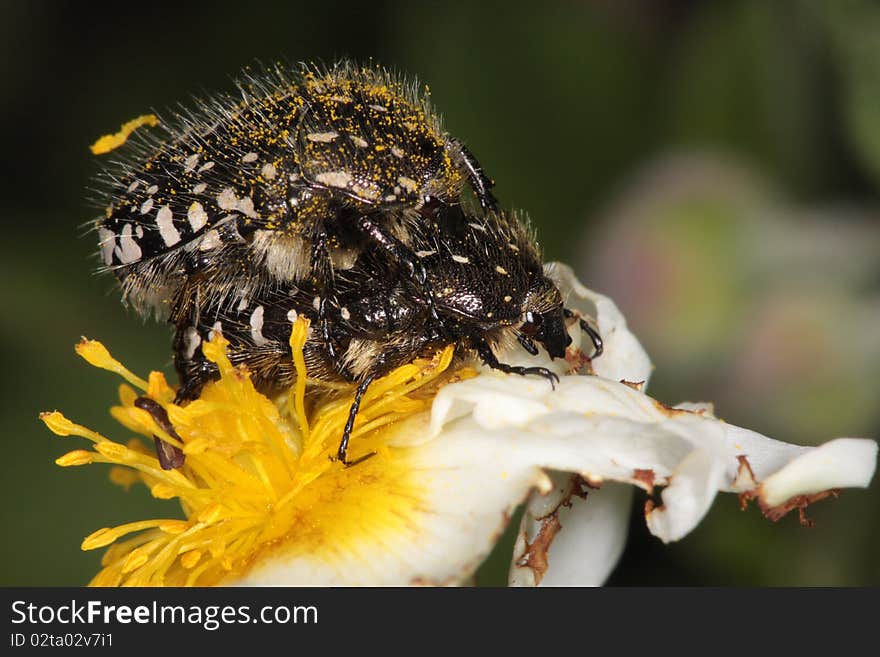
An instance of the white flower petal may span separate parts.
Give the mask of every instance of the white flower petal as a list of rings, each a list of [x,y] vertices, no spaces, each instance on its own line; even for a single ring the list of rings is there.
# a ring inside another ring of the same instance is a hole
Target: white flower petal
[[[716,494],[723,486],[724,468],[723,462],[707,451],[695,449],[683,459],[669,479],[670,483],[660,494],[664,505],[658,509],[651,509],[646,515],[646,521],[650,532],[668,542],[680,539],[692,530],[704,516],[709,509]]]
[[[497,434],[508,450],[497,458],[514,459],[551,469],[576,472],[596,480],[607,479],[631,483],[650,490],[652,484],[666,486],[662,494],[663,505],[649,513],[649,529],[665,541],[678,540],[694,528],[702,518],[719,490],[760,494],[764,478],[784,492],[781,497],[816,493],[818,487],[867,486],[874,471],[876,442],[849,438],[818,449],[786,444],[714,418],[704,409],[698,412],[666,407],[627,385],[592,376],[564,376],[554,392],[539,382],[513,377],[479,377],[441,389],[433,408],[432,427],[446,436],[465,419],[478,425],[486,435]],[[522,398],[522,412],[512,412],[517,395]],[[448,409],[455,408],[466,417],[453,420]],[[503,389],[503,403],[495,406],[499,388]],[[769,506],[779,505],[779,494]],[[788,469],[783,466],[800,456]],[[804,455],[817,455],[804,462]],[[779,480],[770,477],[779,470]]]
[[[877,443],[860,439],[842,438],[831,441],[801,455],[777,472],[765,479],[761,487],[761,499],[767,505],[772,507],[782,505],[788,500],[799,495],[813,495],[829,489],[841,487],[864,487],[870,482],[876,463],[878,448]]]
[[[508,583],[514,586],[597,586],[604,583],[619,559],[625,545],[633,490],[631,486],[607,482],[597,489],[589,489],[584,498],[578,488],[583,485],[579,476],[554,473],[553,478],[557,484],[552,492],[545,496],[533,494],[527,506],[515,547]]]

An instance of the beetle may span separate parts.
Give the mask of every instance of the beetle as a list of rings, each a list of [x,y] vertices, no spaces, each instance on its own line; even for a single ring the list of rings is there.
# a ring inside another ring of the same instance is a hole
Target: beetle
[[[124,301],[141,313],[168,319],[174,326],[174,360],[181,382],[175,402],[194,400],[217,369],[202,356],[200,344],[218,330],[228,339],[230,360],[248,367],[259,390],[267,392],[290,384],[294,376],[288,340],[292,321],[303,313],[316,326],[304,350],[311,377],[357,383],[355,396],[336,458],[347,463],[347,446],[363,393],[374,379],[440,345],[455,344],[459,353],[475,355],[492,369],[557,378],[547,368],[509,366],[495,355],[516,342],[534,356],[542,345],[553,358],[563,357],[570,339],[564,326],[571,319],[555,286],[544,276],[536,241],[518,216],[501,210],[491,190],[494,184],[465,144],[444,132],[427,96],[415,86],[377,66],[361,67],[342,61],[328,68],[304,65],[292,71],[281,67],[241,79],[237,95],[218,96],[165,125],[165,138],[145,137],[103,175],[110,202],[95,226],[104,267],[119,279]],[[184,455],[156,441],[162,468],[179,467]],[[594,341],[596,355],[601,353],[601,338],[585,321],[580,323]]]

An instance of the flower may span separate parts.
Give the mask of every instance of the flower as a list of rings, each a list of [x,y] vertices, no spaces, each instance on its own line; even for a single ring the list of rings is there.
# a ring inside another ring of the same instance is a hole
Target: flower
[[[183,449],[187,461],[179,470],[164,471],[139,440],[122,446],[55,413],[42,414],[44,422],[57,434],[82,436],[94,442],[93,450],[74,450],[56,461],[63,466],[100,462],[115,464],[114,480],[127,485],[140,480],[158,498],[179,500],[186,518],[145,520],[95,532],[83,542],[83,550],[109,546],[93,585],[321,584],[341,585],[457,584],[466,581],[489,552],[520,502],[528,502],[511,566],[511,584],[600,584],[607,576],[623,548],[632,485],[660,496],[645,505],[648,529],[664,541],[680,540],[701,521],[718,490],[739,493],[744,504],[753,499],[772,520],[847,486],[868,486],[874,471],[878,444],[869,440],[841,438],[812,449],[781,443],[717,419],[708,405],[665,406],[644,393],[652,366],[612,300],[583,288],[565,265],[548,267],[575,312],[595,315],[606,352],[591,363],[580,350],[580,333],[572,329],[573,342],[565,360],[541,362],[561,375],[554,390],[546,380],[452,366],[453,349],[403,367],[371,385],[361,407],[352,442],[352,457],[376,455],[348,468],[331,459],[347,415],[352,389],[332,389],[307,379],[301,352],[309,328],[303,320],[296,322],[290,342],[299,376],[290,392],[271,400],[255,391],[246,372],[229,364],[221,337],[203,346],[206,356],[218,365],[222,377],[185,408],[173,404],[174,392],[159,372],[144,380],[129,372],[98,343],[83,341],[77,351],[91,363],[125,377],[113,416],[129,429],[148,438],[155,435]],[[133,386],[166,410],[175,435],[137,404]],[[512,351],[506,358],[512,362],[532,357]]]

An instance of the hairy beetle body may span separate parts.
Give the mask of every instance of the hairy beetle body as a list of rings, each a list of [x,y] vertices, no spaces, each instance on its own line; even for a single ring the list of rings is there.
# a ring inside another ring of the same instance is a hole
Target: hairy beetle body
[[[310,378],[358,384],[338,455],[343,462],[360,399],[372,380],[440,346],[455,344],[460,356],[474,355],[495,370],[557,378],[542,367],[514,367],[499,361],[497,354],[517,343],[534,356],[541,345],[553,358],[562,357],[570,340],[566,327],[569,320],[559,291],[544,275],[538,245],[522,219],[499,209],[484,170],[462,143],[443,132],[423,93],[379,68],[359,68],[344,63],[323,71],[309,66],[291,73],[278,69],[261,77],[247,76],[239,86],[239,95],[210,100],[203,109],[179,117],[163,139],[144,139],[126,161],[108,171],[111,202],[96,226],[103,265],[119,278],[124,300],[140,312],[166,318],[175,326],[175,364],[181,380],[178,402],[194,399],[217,371],[203,356],[200,345],[218,331],[228,340],[231,361],[247,366],[258,389],[268,392],[289,386],[295,376],[288,340],[293,322],[303,314],[313,321],[304,351]],[[183,458],[165,446],[158,450],[163,467],[177,467]],[[602,347],[597,334],[582,322],[600,353]]]

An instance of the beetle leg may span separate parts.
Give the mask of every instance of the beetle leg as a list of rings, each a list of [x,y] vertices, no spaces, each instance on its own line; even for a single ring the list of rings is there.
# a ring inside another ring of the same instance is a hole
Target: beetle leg
[[[482,208],[486,211],[496,211],[498,208],[498,201],[490,190],[494,185],[494,181],[488,178],[479,162],[470,150],[461,142],[457,140],[453,140],[459,149],[461,153],[468,177]]]
[[[188,353],[187,342],[189,330],[196,328],[185,324],[177,326],[173,345],[174,351],[174,362],[180,382],[173,403],[179,405],[197,399],[206,384],[219,378],[219,371],[216,366],[205,358],[200,348],[196,348],[189,358]],[[156,451],[161,467],[166,470],[175,469],[183,464],[184,456],[180,449],[154,436]],[[150,413],[153,418],[170,435],[177,437],[164,409],[145,397],[141,397],[134,404]]]
[[[173,438],[182,442],[164,408],[155,401],[147,397],[139,397],[134,402],[134,406],[148,412],[159,427]],[[154,435],[155,447],[160,466],[165,470],[171,470],[179,468],[184,464],[185,456],[180,448],[163,440],[159,437]]]
[[[336,361],[337,355],[337,345],[331,334],[328,313],[328,290],[332,286],[333,274],[327,243],[327,232],[322,228],[317,234],[313,242],[311,257],[312,276],[319,294],[319,303],[317,309],[318,314],[317,321],[324,344],[330,357]]]
[[[188,343],[191,331],[200,329],[198,318],[192,317],[187,320],[182,320],[177,324],[173,343],[174,357],[174,363],[180,383],[174,400],[174,404],[179,404],[197,399],[206,383],[217,380],[219,376],[219,372],[215,364],[205,358],[201,348],[201,340],[196,348],[192,349]]]
[[[604,350],[604,344],[602,338],[594,328],[584,319],[569,309],[565,308],[563,311],[566,318],[577,317],[580,329],[586,333],[590,338],[594,348],[594,352],[590,359],[592,360],[601,356]]]
[[[539,351],[533,341],[526,335],[521,333],[516,337],[521,345],[527,352],[533,356],[537,355]]]
[[[331,456],[331,460],[338,460],[348,467],[355,465],[374,455],[374,452],[369,453],[353,461],[349,461],[347,458],[348,447],[354,423],[363,397],[366,392],[368,387],[377,376],[376,374],[369,374],[357,387],[353,401],[349,411],[348,419],[344,428],[343,435],[335,458]]]
[[[494,354],[490,346],[483,338],[472,339],[472,342],[480,357],[486,365],[493,369],[508,373],[523,375],[536,375],[541,376],[548,380],[555,390],[555,384],[559,382],[559,378],[557,374],[546,368],[542,367],[529,367],[515,366],[500,362]]]

